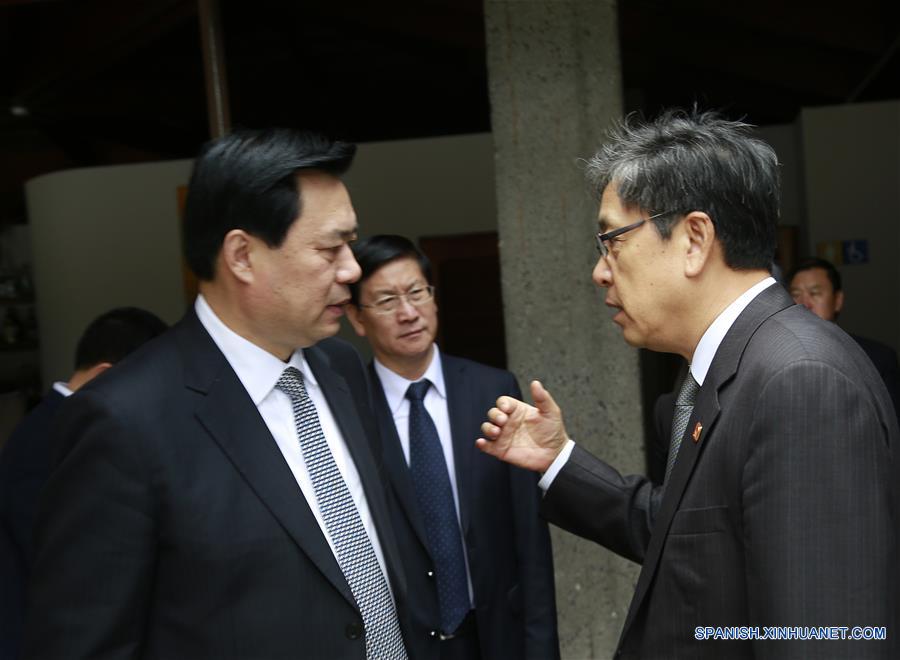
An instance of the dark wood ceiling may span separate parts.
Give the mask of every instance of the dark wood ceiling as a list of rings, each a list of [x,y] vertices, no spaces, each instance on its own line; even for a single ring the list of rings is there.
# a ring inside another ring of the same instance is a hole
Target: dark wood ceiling
[[[0,0],[0,223],[25,221],[22,185],[29,177],[64,168],[193,156],[208,134],[202,54],[196,0]],[[421,0],[310,2],[279,0],[220,0],[232,124],[245,126],[284,125],[315,127],[351,140],[366,141],[490,131],[482,0]],[[900,98],[900,4],[895,0],[860,0],[850,3],[761,0],[751,4],[704,0],[619,0],[620,34],[626,107],[651,114],[662,107],[697,103],[760,124],[792,122],[801,107]]]

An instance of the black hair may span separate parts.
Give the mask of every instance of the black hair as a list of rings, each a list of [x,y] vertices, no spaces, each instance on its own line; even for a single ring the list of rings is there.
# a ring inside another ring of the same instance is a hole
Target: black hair
[[[418,263],[428,283],[432,285],[432,268],[429,259],[407,238],[397,235],[376,235],[352,244],[352,249],[355,257],[361,268],[362,273],[360,279],[350,285],[351,298],[354,305],[358,304],[361,285],[379,269],[389,263],[404,258],[412,258]]]
[[[200,280],[211,280],[214,276],[215,261],[225,235],[233,229],[242,229],[262,239],[271,247],[280,246],[293,222],[299,217],[302,209],[297,173],[304,170],[319,170],[339,177],[349,168],[356,150],[355,145],[330,139],[318,133],[277,128],[264,130],[240,130],[205,145],[194,166],[188,189],[183,227],[183,238],[185,257],[190,268]]]
[[[151,312],[135,307],[123,307],[113,309],[99,316],[89,324],[78,341],[75,354],[75,369],[80,370],[89,368],[104,362],[114,364],[148,341],[164,332],[168,325]]]
[[[609,133],[609,141],[587,163],[587,175],[598,198],[611,184],[625,206],[635,206],[652,214],[663,213],[654,223],[661,236],[667,240],[677,219],[693,211],[706,212],[713,221],[718,239],[722,243],[726,265],[734,269],[767,269],[775,254],[780,192],[777,156],[769,145],[751,136],[752,125],[726,120],[711,112],[668,110],[651,122],[645,122],[632,115]]]
[[[792,282],[795,276],[800,272],[820,268],[825,271],[835,293],[842,290],[842,283],[841,274],[833,264],[825,259],[814,257],[810,257],[800,261],[796,267],[792,270],[788,282],[788,286]]]

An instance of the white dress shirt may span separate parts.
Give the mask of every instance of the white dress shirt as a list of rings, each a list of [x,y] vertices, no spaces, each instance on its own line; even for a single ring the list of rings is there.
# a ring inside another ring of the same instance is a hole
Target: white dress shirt
[[[702,387],[712,361],[723,339],[737,318],[752,301],[764,290],[777,282],[771,277],[767,277],[750,288],[742,294],[720,313],[703,334],[695,349],[690,367],[690,372],[698,384]],[[575,443],[570,439],[540,480],[538,485],[543,491],[547,491],[558,473],[569,459]]]
[[[457,519],[460,520],[459,496],[455,468],[455,462],[447,401],[446,390],[439,349],[435,343],[431,361],[424,374],[416,381],[409,380],[397,374],[375,359],[374,366],[384,391],[388,406],[393,417],[406,463],[410,463],[409,418],[410,404],[405,394],[412,383],[427,379],[432,385],[427,391],[424,400],[424,406],[434,422],[441,444],[450,479]],[[473,601],[473,590],[465,544],[463,544],[470,600]]]
[[[218,318],[201,294],[195,301],[195,309],[200,321],[229,363],[262,417],[292,472],[323,534],[336,558],[335,546],[324,522],[309,473],[303,457],[294,418],[293,407],[288,395],[274,387],[286,368],[294,365],[303,375],[305,387],[316,409],[323,434],[337,466],[350,492],[386,580],[390,584],[381,547],[359,475],[338,425],[321,389],[301,350],[295,351],[287,363],[235,333]]]
[[[58,381],[53,383],[52,388],[60,394],[65,397],[67,397],[73,394],[73,391],[68,387],[67,383],[62,381]]]

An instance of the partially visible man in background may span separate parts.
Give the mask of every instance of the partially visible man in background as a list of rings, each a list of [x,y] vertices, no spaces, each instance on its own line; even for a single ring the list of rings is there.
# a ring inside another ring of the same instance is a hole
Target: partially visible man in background
[[[791,274],[789,290],[795,302],[804,306],[824,320],[836,322],[845,303],[845,297],[840,271],[830,262],[821,258],[809,258],[801,261]],[[896,352],[886,345],[871,339],[852,334],[853,338],[866,353],[875,366],[885,383],[900,421],[900,368]]]
[[[361,280],[351,286],[353,301],[347,315],[357,333],[367,338],[376,357],[370,367],[375,407],[383,440],[383,459],[393,492],[392,516],[407,574],[414,628],[411,648],[418,657],[436,660],[551,659],[559,656],[551,546],[547,524],[538,517],[540,498],[535,475],[484,456],[474,445],[485,408],[503,394],[522,396],[514,376],[509,372],[443,353],[437,347],[438,316],[430,262],[409,240],[401,236],[380,235],[358,242],[353,249],[362,270]]]
[[[94,319],[87,327],[77,343],[75,354],[75,370],[67,382],[56,382],[43,399],[16,427],[0,455],[0,586],[0,660],[18,659],[21,647],[25,609],[25,591],[32,561],[32,532],[39,494],[50,476],[51,456],[50,430],[53,417],[63,400],[151,339],[165,331],[167,325],[151,312],[134,307],[112,309]]]

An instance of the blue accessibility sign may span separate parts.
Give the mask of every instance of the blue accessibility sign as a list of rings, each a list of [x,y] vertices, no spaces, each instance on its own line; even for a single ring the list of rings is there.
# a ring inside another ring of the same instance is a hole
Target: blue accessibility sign
[[[848,240],[842,241],[843,264],[864,264],[869,262],[869,256],[868,241],[864,239],[860,240]]]

